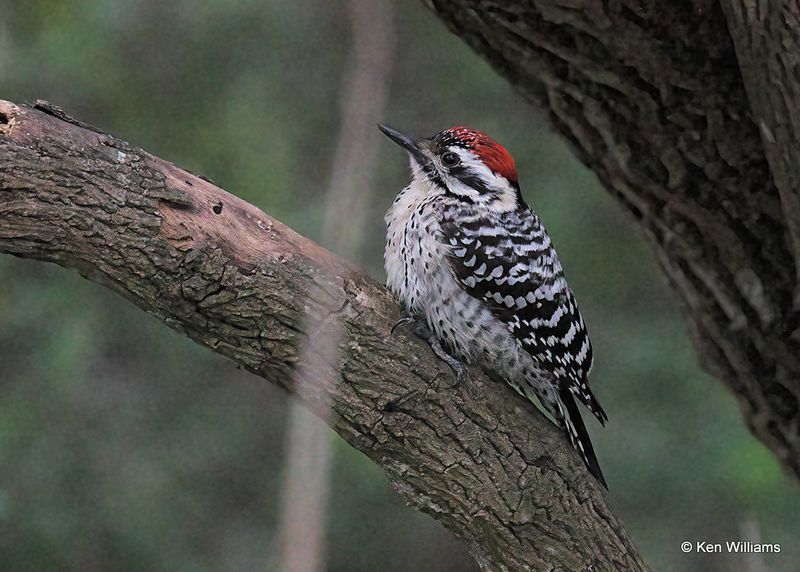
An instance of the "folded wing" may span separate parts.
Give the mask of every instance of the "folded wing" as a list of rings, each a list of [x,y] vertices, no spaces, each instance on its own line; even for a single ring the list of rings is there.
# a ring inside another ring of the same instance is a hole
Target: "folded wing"
[[[520,343],[543,369],[551,373],[560,390],[567,390],[586,406],[603,425],[608,418],[589,388],[587,380],[592,363],[592,349],[586,327],[573,294],[566,282],[560,263],[548,236],[535,214],[527,209],[497,216],[497,221],[461,215],[441,221],[442,241],[449,249],[448,261],[456,278],[470,295],[485,302],[497,318],[504,322]]]

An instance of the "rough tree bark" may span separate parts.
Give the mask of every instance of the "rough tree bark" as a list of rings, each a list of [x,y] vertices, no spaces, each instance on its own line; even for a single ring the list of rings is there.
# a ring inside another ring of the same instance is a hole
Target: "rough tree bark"
[[[659,262],[684,303],[692,336],[702,364],[737,396],[748,427],[771,449],[789,473],[800,478],[800,198],[797,191],[800,180],[800,8],[795,0],[664,0],[426,0],[426,4],[457,34],[482,55],[526,97],[548,111],[553,125],[569,142],[581,160],[593,169],[605,187],[634,217],[652,243]]]
[[[391,324],[399,318],[398,307],[387,291],[354,268],[257,209],[200,178],[109,135],[74,120],[46,103],[33,108],[0,101],[0,251],[77,269],[84,277],[113,289],[171,327],[300,397],[311,410],[327,411],[326,420],[348,442],[382,467],[401,496],[464,539],[476,560],[484,570],[647,570],[622,525],[610,511],[603,492],[554,426],[515,393],[474,371],[459,385],[419,338],[407,334],[388,335]],[[334,329],[342,334],[339,359],[333,363],[300,348],[319,343]],[[295,384],[293,373],[303,367],[305,383]],[[320,324],[311,332],[302,331],[307,323]]]

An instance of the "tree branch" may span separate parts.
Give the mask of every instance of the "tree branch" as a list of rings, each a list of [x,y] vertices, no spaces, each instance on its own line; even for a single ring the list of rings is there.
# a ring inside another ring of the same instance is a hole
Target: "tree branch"
[[[113,289],[167,325],[298,396],[312,410],[332,409],[326,420],[349,443],[384,468],[395,489],[414,507],[428,513],[464,540],[477,561],[485,570],[647,570],[621,524],[610,511],[602,492],[555,427],[511,390],[472,370],[469,380],[454,386],[449,370],[435,359],[424,342],[411,335],[389,336],[389,327],[398,317],[398,307],[387,291],[349,265],[251,205],[201,179],[120,140],[78,123],[46,103],[33,108],[0,102],[0,251],[77,269],[84,277]],[[342,333],[339,359],[333,364],[300,347],[315,347],[333,327]],[[305,383],[294,384],[294,372],[303,367]],[[302,331],[307,323],[320,324],[313,332]]]
[[[655,0],[545,0],[514,2],[495,0],[425,0],[448,27],[482,55],[526,97],[548,111],[553,125],[569,142],[580,159],[593,169],[605,187],[631,214],[648,237],[669,280],[682,299],[700,362],[738,397],[747,425],[774,453],[789,473],[800,478],[800,315],[797,301],[800,242],[800,205],[798,190],[797,96],[800,85],[797,72],[797,7],[790,1],[724,0],[728,20],[714,0],[667,2]],[[727,27],[730,22],[739,58]]]

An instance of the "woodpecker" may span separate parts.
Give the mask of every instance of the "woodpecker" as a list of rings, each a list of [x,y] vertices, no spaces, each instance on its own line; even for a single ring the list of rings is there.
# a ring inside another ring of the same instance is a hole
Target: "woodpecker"
[[[388,288],[400,299],[408,316],[398,323],[415,319],[437,356],[447,362],[461,379],[465,371],[462,363],[477,363],[492,376],[501,378],[535,404],[537,400],[563,430],[593,476],[607,488],[591,442],[575,401],[581,401],[603,426],[608,418],[587,384],[592,362],[592,349],[586,327],[555,250],[541,220],[522,198],[514,160],[507,150],[483,132],[464,126],[449,128],[430,138],[416,138],[381,124],[378,129],[409,153],[412,180],[398,195],[386,213],[387,239],[384,257]]]

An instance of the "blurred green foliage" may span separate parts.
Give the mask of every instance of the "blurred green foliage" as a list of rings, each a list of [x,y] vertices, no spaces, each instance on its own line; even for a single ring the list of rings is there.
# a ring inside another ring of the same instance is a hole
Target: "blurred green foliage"
[[[264,570],[274,566],[287,396],[186,340],[107,291],[66,270],[2,256],[0,274],[0,570]],[[394,2],[398,47],[387,122],[425,135],[462,122],[490,132],[515,154],[526,198],[541,215],[554,239],[591,330],[597,357],[592,382],[612,421],[605,431],[590,425],[611,489],[611,501],[649,561],[662,570],[711,571],[745,570],[743,560],[731,555],[684,555],[680,541],[740,539],[746,523],[756,523],[764,542],[781,542],[782,553],[766,559],[773,570],[794,571],[800,558],[800,497],[769,452],[746,431],[732,397],[698,368],[674,297],[665,285],[644,240],[593,177],[548,130],[547,122],[417,2]],[[318,236],[338,121],[338,101],[350,37],[346,13],[340,1],[216,0],[210,1],[0,0],[0,98],[16,101],[51,100],[77,116],[195,172],[200,172],[311,237]],[[468,570],[473,567],[461,546],[429,518],[404,507],[376,466],[337,440],[328,527],[330,571]],[[393,145],[381,142],[381,162],[362,257],[369,272],[382,280],[383,211],[407,179],[406,162]]]

